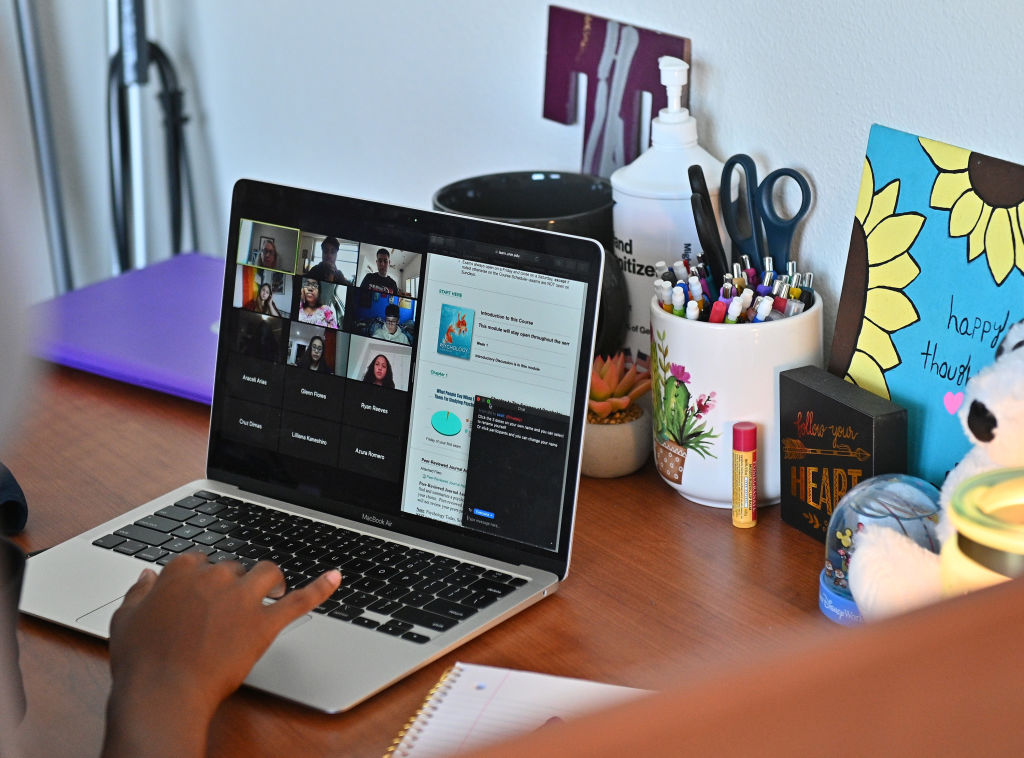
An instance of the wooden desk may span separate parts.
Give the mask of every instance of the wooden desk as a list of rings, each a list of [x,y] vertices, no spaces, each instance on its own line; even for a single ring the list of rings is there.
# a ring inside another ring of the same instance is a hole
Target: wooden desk
[[[648,688],[660,688],[682,680],[690,673],[740,658],[756,659],[802,630],[818,629],[841,635],[817,610],[817,578],[824,561],[823,545],[781,523],[777,507],[764,510],[756,529],[733,529],[728,512],[686,503],[664,484],[650,465],[635,476],[614,480],[582,479],[571,574],[558,593],[416,673],[345,715],[327,716],[243,688],[218,711],[210,739],[211,755],[373,756],[381,754],[442,672],[456,660],[527,669]],[[30,504],[29,528],[18,541],[27,552],[50,546],[204,473],[208,407],[67,369],[51,369],[37,380],[21,429],[1,455],[20,481]],[[105,642],[23,616],[21,623],[21,659],[30,706],[25,726],[31,755],[97,755],[101,744],[105,700],[110,683]]]

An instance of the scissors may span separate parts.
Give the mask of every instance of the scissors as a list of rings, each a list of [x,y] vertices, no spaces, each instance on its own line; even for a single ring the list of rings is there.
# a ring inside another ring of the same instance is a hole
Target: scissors
[[[691,190],[691,205],[699,241],[705,253],[710,272],[717,286],[722,284],[729,273],[728,260],[720,238],[703,169],[697,164],[689,166],[688,173]]]
[[[790,249],[797,224],[808,213],[811,197],[810,187],[805,177],[795,169],[783,168],[773,171],[758,185],[754,161],[747,154],[737,154],[727,160],[723,169],[721,184],[720,202],[723,219],[727,230],[734,243],[748,256],[759,271],[763,272],[765,255],[770,257],[776,271],[784,272],[790,255]],[[793,179],[799,187],[801,195],[800,207],[792,217],[784,218],[777,212],[773,196],[775,185],[783,178]],[[745,181],[744,191],[741,198],[750,230],[749,237],[740,229],[737,205],[732,202],[732,181],[737,165],[743,170]]]

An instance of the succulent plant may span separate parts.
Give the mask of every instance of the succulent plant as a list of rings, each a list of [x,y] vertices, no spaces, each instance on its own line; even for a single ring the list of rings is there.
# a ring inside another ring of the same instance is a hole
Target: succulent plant
[[[651,385],[649,372],[638,370],[635,364],[625,369],[625,354],[621,352],[609,358],[596,357],[592,368],[588,416],[592,414],[598,419],[609,419],[629,408],[633,401],[650,391]]]

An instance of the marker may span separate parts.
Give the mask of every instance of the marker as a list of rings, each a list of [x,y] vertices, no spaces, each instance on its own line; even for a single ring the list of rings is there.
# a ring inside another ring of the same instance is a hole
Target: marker
[[[748,286],[755,287],[759,284],[759,278],[756,270],[751,264],[749,255],[743,254],[741,256],[742,266],[748,282]]]
[[[728,305],[724,302],[718,299],[712,306],[709,317],[709,321],[712,323],[722,323],[726,315]]]
[[[729,282],[725,282],[721,288],[718,301],[728,304],[734,299],[733,284]]]
[[[733,324],[738,323],[740,316],[743,311],[743,305],[741,297],[736,297],[729,303],[724,323],[729,324]]]
[[[698,303],[699,308],[704,297],[702,285],[700,278],[695,274],[692,273],[688,281],[690,298]]]
[[[757,524],[757,425],[751,422],[738,422],[733,424],[732,489],[732,522],[734,527],[743,528],[751,528]]]
[[[662,275],[668,271],[668,266],[665,261],[661,260],[655,262],[654,266],[655,270],[655,276],[662,279]]]
[[[754,289],[749,287],[740,294],[740,299],[742,303],[742,311],[747,311],[753,302],[756,294]]]
[[[813,272],[805,272],[801,289],[802,290],[800,298],[804,304],[806,309],[811,307],[814,302],[814,290],[812,289],[813,281]]]
[[[672,302],[672,311],[673,315],[681,317],[686,315],[686,303],[687,299],[685,290],[679,286],[673,288],[671,296]]]
[[[774,299],[773,304],[774,310],[784,313],[788,300],[788,292],[789,286],[786,282],[779,280],[773,285],[772,294]]]
[[[685,317],[689,320],[699,320],[699,313],[700,311],[699,306],[695,300],[689,300],[686,305]]]
[[[773,310],[773,300],[768,296],[764,296],[760,301],[756,307],[756,311],[755,315],[751,320],[752,323],[760,323],[765,321]]]
[[[799,273],[793,273],[790,278],[790,287],[788,297],[791,299],[799,299],[802,293],[801,282],[802,284],[802,275]]]
[[[660,281],[661,299],[661,305],[664,310],[670,313],[672,312],[672,287],[670,283],[664,280]]]
[[[755,288],[758,295],[766,296],[771,294],[773,285],[775,280],[775,276],[774,271],[766,270],[759,285]],[[769,258],[765,260],[771,260]]]

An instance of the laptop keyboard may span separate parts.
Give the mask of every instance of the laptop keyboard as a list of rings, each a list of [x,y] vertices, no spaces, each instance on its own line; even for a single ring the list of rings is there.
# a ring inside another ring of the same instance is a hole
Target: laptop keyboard
[[[259,560],[271,560],[281,568],[289,590],[300,588],[330,568],[338,568],[344,577],[341,587],[314,612],[416,643],[424,643],[528,582],[529,580],[378,537],[206,491],[199,491],[94,541],[92,545],[162,565],[184,552],[202,552],[210,562],[236,560],[249,569]]]

